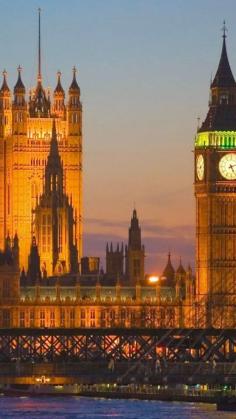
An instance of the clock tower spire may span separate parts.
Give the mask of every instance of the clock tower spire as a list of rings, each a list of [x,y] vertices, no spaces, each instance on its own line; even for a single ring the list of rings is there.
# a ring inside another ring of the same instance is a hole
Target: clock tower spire
[[[196,265],[197,293],[199,301],[204,302],[206,326],[221,327],[229,327],[233,325],[228,323],[233,319],[233,307],[230,302],[234,294],[236,298],[236,285],[235,281],[236,275],[236,83],[229,63],[226,46],[226,27],[224,22],[223,31],[223,39],[221,55],[217,71],[211,85],[211,95],[208,112],[205,120],[198,130],[195,140],[195,186],[196,208]],[[227,312],[220,316],[222,305]]]

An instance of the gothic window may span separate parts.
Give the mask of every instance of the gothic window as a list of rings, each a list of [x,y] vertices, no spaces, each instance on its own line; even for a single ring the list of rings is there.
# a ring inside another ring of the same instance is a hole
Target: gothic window
[[[63,216],[59,215],[59,244],[58,242],[59,246],[58,246],[59,248],[59,252],[62,252],[62,217]]]
[[[228,95],[224,94],[225,95],[221,95],[220,98],[220,104],[228,104]]]
[[[10,314],[10,310],[6,309],[4,309],[2,313],[3,319],[3,327],[10,327],[10,322],[11,324],[10,320],[11,318]]]
[[[52,310],[50,312],[50,327],[55,327],[55,312],[56,311]]]
[[[110,323],[113,327],[115,320],[115,310],[110,310],[109,317]]]
[[[130,317],[131,322],[131,326],[135,326],[136,320],[136,315],[135,311],[132,310],[131,313],[131,317],[130,315],[131,319]]]
[[[65,327],[65,309],[61,309],[60,312],[60,325],[61,327]]]
[[[90,319],[95,319],[95,310],[91,310],[90,313]]]
[[[101,327],[105,327],[106,325],[106,310],[101,310],[100,316],[101,318]]]
[[[125,309],[121,309],[121,315],[120,313],[121,321],[125,321],[126,315],[126,310]]]
[[[70,327],[74,327],[75,325],[75,310],[73,307],[70,311]]]
[[[23,113],[21,112],[17,112],[15,116],[15,121],[16,123],[20,123],[23,122]]]
[[[25,311],[22,311],[21,309],[20,314],[20,327],[25,327]]]
[[[44,310],[40,310],[40,327],[45,327],[45,311]]]
[[[74,124],[79,122],[78,114],[79,113],[75,112],[73,114],[72,112],[71,118],[71,122],[74,123]]]
[[[81,327],[85,327],[85,321],[86,317],[85,310],[83,309],[81,309]]]
[[[95,327],[95,310],[91,310],[90,313],[90,327]]]
[[[78,97],[72,97],[71,100],[71,104],[75,106],[76,105],[78,104]]]
[[[31,316],[29,317],[30,323],[30,327],[34,327],[34,311],[35,310],[31,309],[29,315]]]

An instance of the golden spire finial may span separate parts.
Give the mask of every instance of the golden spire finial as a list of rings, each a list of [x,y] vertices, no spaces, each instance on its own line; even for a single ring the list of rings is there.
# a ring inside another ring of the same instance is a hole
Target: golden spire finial
[[[228,30],[227,29],[225,20],[223,21],[223,25],[222,29],[223,35],[222,36],[224,40],[227,36],[226,33]]]
[[[17,69],[17,70],[20,75],[22,71],[22,67],[19,65]]]
[[[8,77],[7,76],[7,72],[5,68],[2,73],[4,78]]]
[[[41,67],[41,8],[38,8],[38,77],[37,77],[39,82],[43,81],[42,80]]]
[[[76,77],[77,71],[76,65],[75,67],[74,65],[72,70],[73,72],[73,76]]]

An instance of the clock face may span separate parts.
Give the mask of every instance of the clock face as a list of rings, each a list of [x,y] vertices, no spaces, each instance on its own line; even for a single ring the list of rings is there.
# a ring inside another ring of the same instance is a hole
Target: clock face
[[[196,166],[197,176],[200,181],[203,180],[204,176],[204,160],[203,155],[198,155],[196,161]]]
[[[236,154],[230,153],[225,155],[220,159],[219,164],[219,169],[220,173],[225,179],[230,180],[235,180],[236,178]]]

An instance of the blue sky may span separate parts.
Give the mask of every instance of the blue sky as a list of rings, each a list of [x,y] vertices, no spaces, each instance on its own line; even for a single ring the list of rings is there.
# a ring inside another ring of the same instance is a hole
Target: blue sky
[[[147,270],[160,272],[165,262],[167,252],[171,250],[176,264],[181,254],[184,263],[194,263],[194,233],[193,158],[192,151],[198,116],[204,118],[207,110],[210,76],[216,71],[221,49],[221,26],[225,18],[228,29],[227,47],[232,70],[236,72],[236,2],[232,0],[80,0],[54,0],[37,2],[33,0],[0,1],[0,70],[6,68],[9,74],[9,85],[13,86],[16,79],[16,68],[20,63],[23,68],[23,79],[28,88],[35,84],[37,57],[37,7],[42,7],[42,35],[43,75],[44,85],[54,87],[57,69],[62,71],[64,88],[69,88],[73,64],[78,67],[84,113],[84,183],[85,253],[103,256],[106,240],[126,241],[129,221],[134,202],[137,207],[147,251]]]

